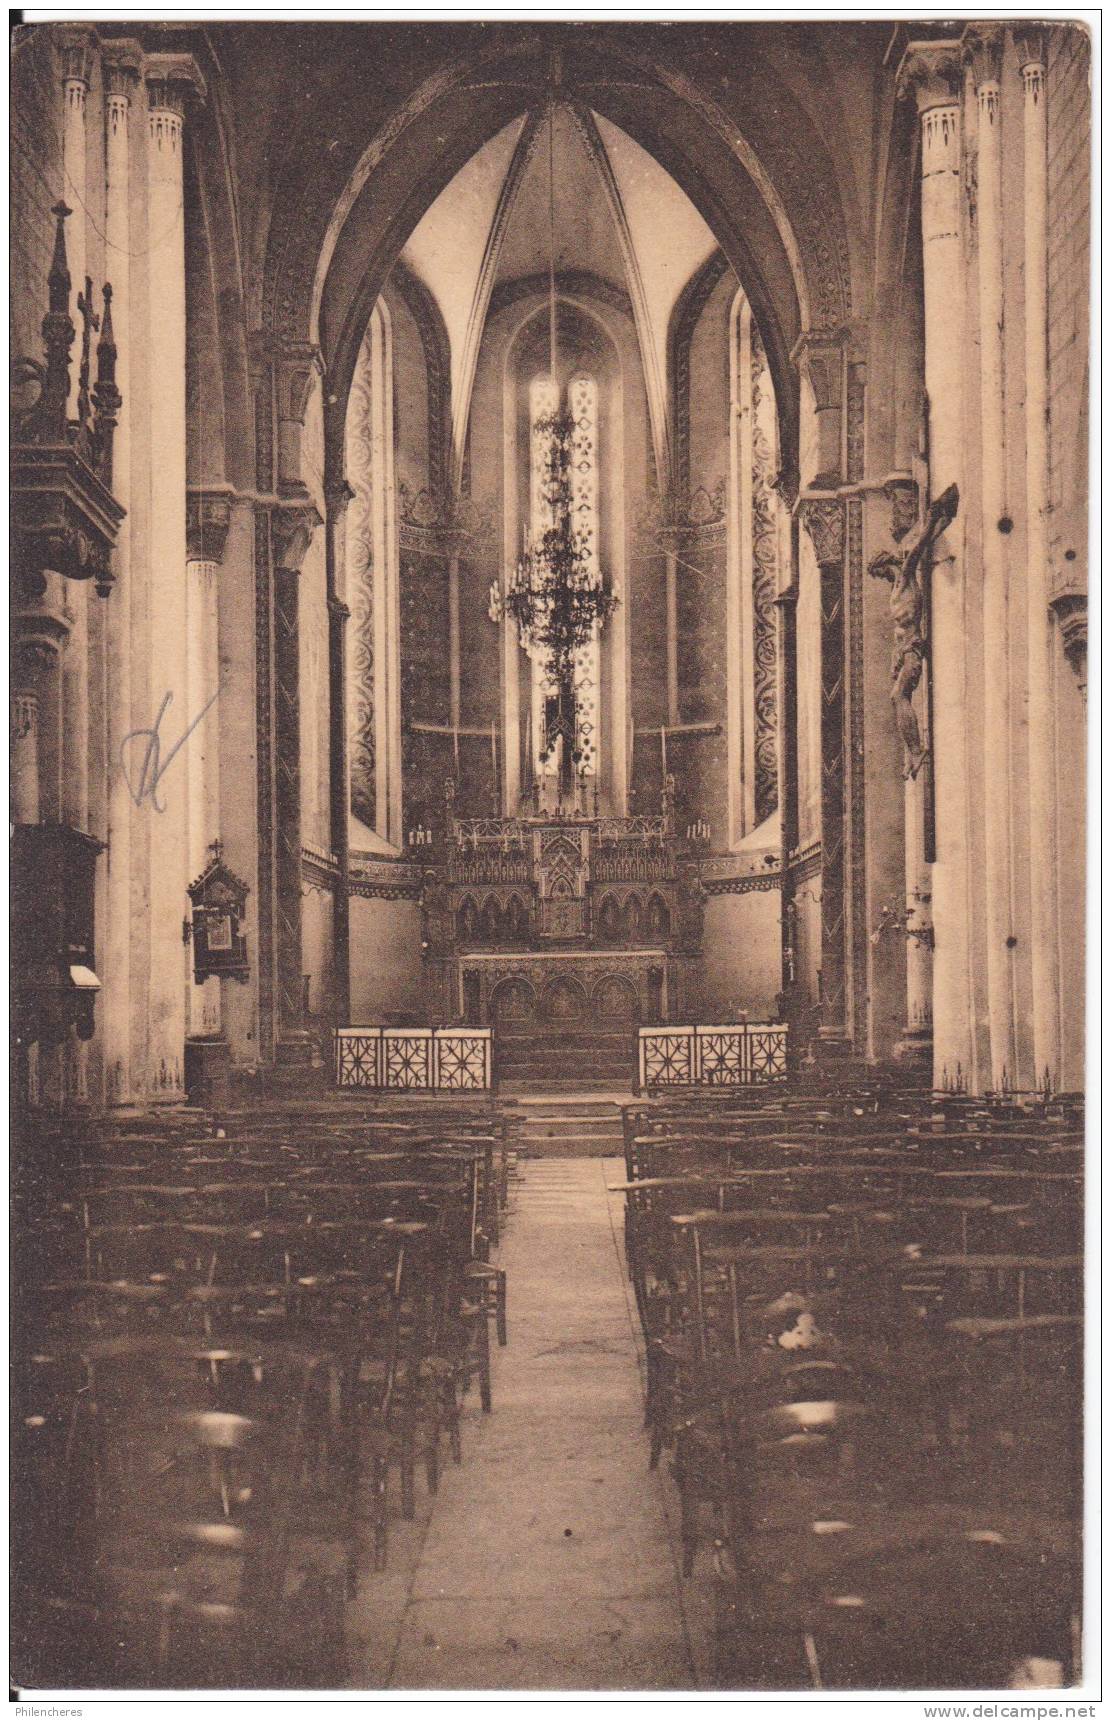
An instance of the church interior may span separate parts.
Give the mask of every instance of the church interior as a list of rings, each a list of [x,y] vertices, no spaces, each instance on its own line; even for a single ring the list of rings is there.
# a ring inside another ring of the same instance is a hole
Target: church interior
[[[1082,1505],[1090,40],[1083,25],[1015,20],[695,23],[144,22],[18,25],[12,55],[10,751],[15,1685],[21,1689],[867,1691],[1080,1687],[1085,1677]]]

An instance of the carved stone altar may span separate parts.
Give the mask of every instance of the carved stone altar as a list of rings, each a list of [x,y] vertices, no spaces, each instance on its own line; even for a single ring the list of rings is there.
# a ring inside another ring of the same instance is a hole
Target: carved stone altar
[[[692,1007],[694,973],[701,944],[702,898],[696,871],[681,857],[667,817],[621,819],[601,816],[539,817],[501,820],[452,819],[443,863],[426,871],[423,894],[426,994],[435,1019],[494,1026],[512,1034],[573,1032],[594,1026],[632,1027],[639,1022],[665,1021]]]

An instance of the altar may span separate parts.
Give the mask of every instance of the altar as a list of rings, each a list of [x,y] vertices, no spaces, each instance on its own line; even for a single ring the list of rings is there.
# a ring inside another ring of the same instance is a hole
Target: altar
[[[596,1026],[605,1031],[677,1019],[697,1009],[695,988],[702,922],[702,890],[696,865],[680,851],[667,817],[549,816],[500,820],[452,819],[442,864],[426,869],[423,893],[425,993],[436,1020],[497,1027],[502,1034],[573,1034]]]

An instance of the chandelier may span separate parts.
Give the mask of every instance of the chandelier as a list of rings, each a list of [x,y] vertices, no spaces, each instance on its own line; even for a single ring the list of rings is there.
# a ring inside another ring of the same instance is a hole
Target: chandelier
[[[542,661],[548,679],[558,687],[574,676],[575,656],[590,640],[595,626],[603,624],[613,613],[618,600],[598,582],[592,564],[589,532],[574,529],[572,513],[571,478],[575,424],[571,414],[560,410],[536,420],[534,432],[544,450],[541,498],[549,524],[537,535],[526,530],[524,551],[510,576],[504,596],[497,580],[490,586],[490,618],[498,622],[507,614],[517,625],[523,647]]]
[[[542,468],[538,490],[544,529],[524,532],[524,549],[503,588],[497,578],[489,591],[489,619],[499,624],[507,615],[517,626],[522,646],[542,667],[545,678],[555,690],[540,756],[549,759],[561,737],[564,774],[581,757],[577,737],[575,685],[576,657],[615,610],[618,599],[603,586],[594,563],[590,531],[576,529],[573,518],[572,478],[576,425],[573,413],[558,404],[553,411],[535,420],[532,429],[542,451]],[[555,274],[553,101],[549,101],[549,349],[551,382],[559,400]]]

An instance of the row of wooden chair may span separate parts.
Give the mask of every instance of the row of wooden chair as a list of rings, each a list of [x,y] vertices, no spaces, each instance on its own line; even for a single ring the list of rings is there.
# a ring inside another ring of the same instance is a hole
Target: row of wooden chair
[[[866,1104],[858,1091],[845,1106],[748,1096],[742,1104],[674,1098],[626,1117],[626,1244],[646,1345],[650,1462],[669,1452],[680,1499],[684,1570],[693,1571],[700,1548],[714,1551],[719,1683],[740,1688],[1008,1686],[1038,1668],[1038,1682],[1066,1682],[1078,1672],[1076,1531],[1080,1505],[1080,1176],[1044,1154],[1074,1144],[1076,1119],[970,1118]]]
[[[206,1135],[196,1125],[88,1130],[72,1145],[65,1199],[49,1199],[49,1178],[22,1179],[23,1253],[17,1278],[16,1469],[24,1496],[15,1555],[19,1657],[44,1658],[45,1684],[162,1687],[343,1684],[345,1605],[367,1565],[381,1571],[387,1559],[393,1477],[399,1483],[401,1516],[414,1516],[417,1470],[435,1492],[445,1437],[454,1462],[462,1461],[461,1401],[476,1378],[484,1412],[491,1409],[490,1333],[507,1342],[505,1272],[489,1260],[505,1196],[489,1119],[384,1132],[347,1114],[296,1130],[286,1118],[223,1119]]]

